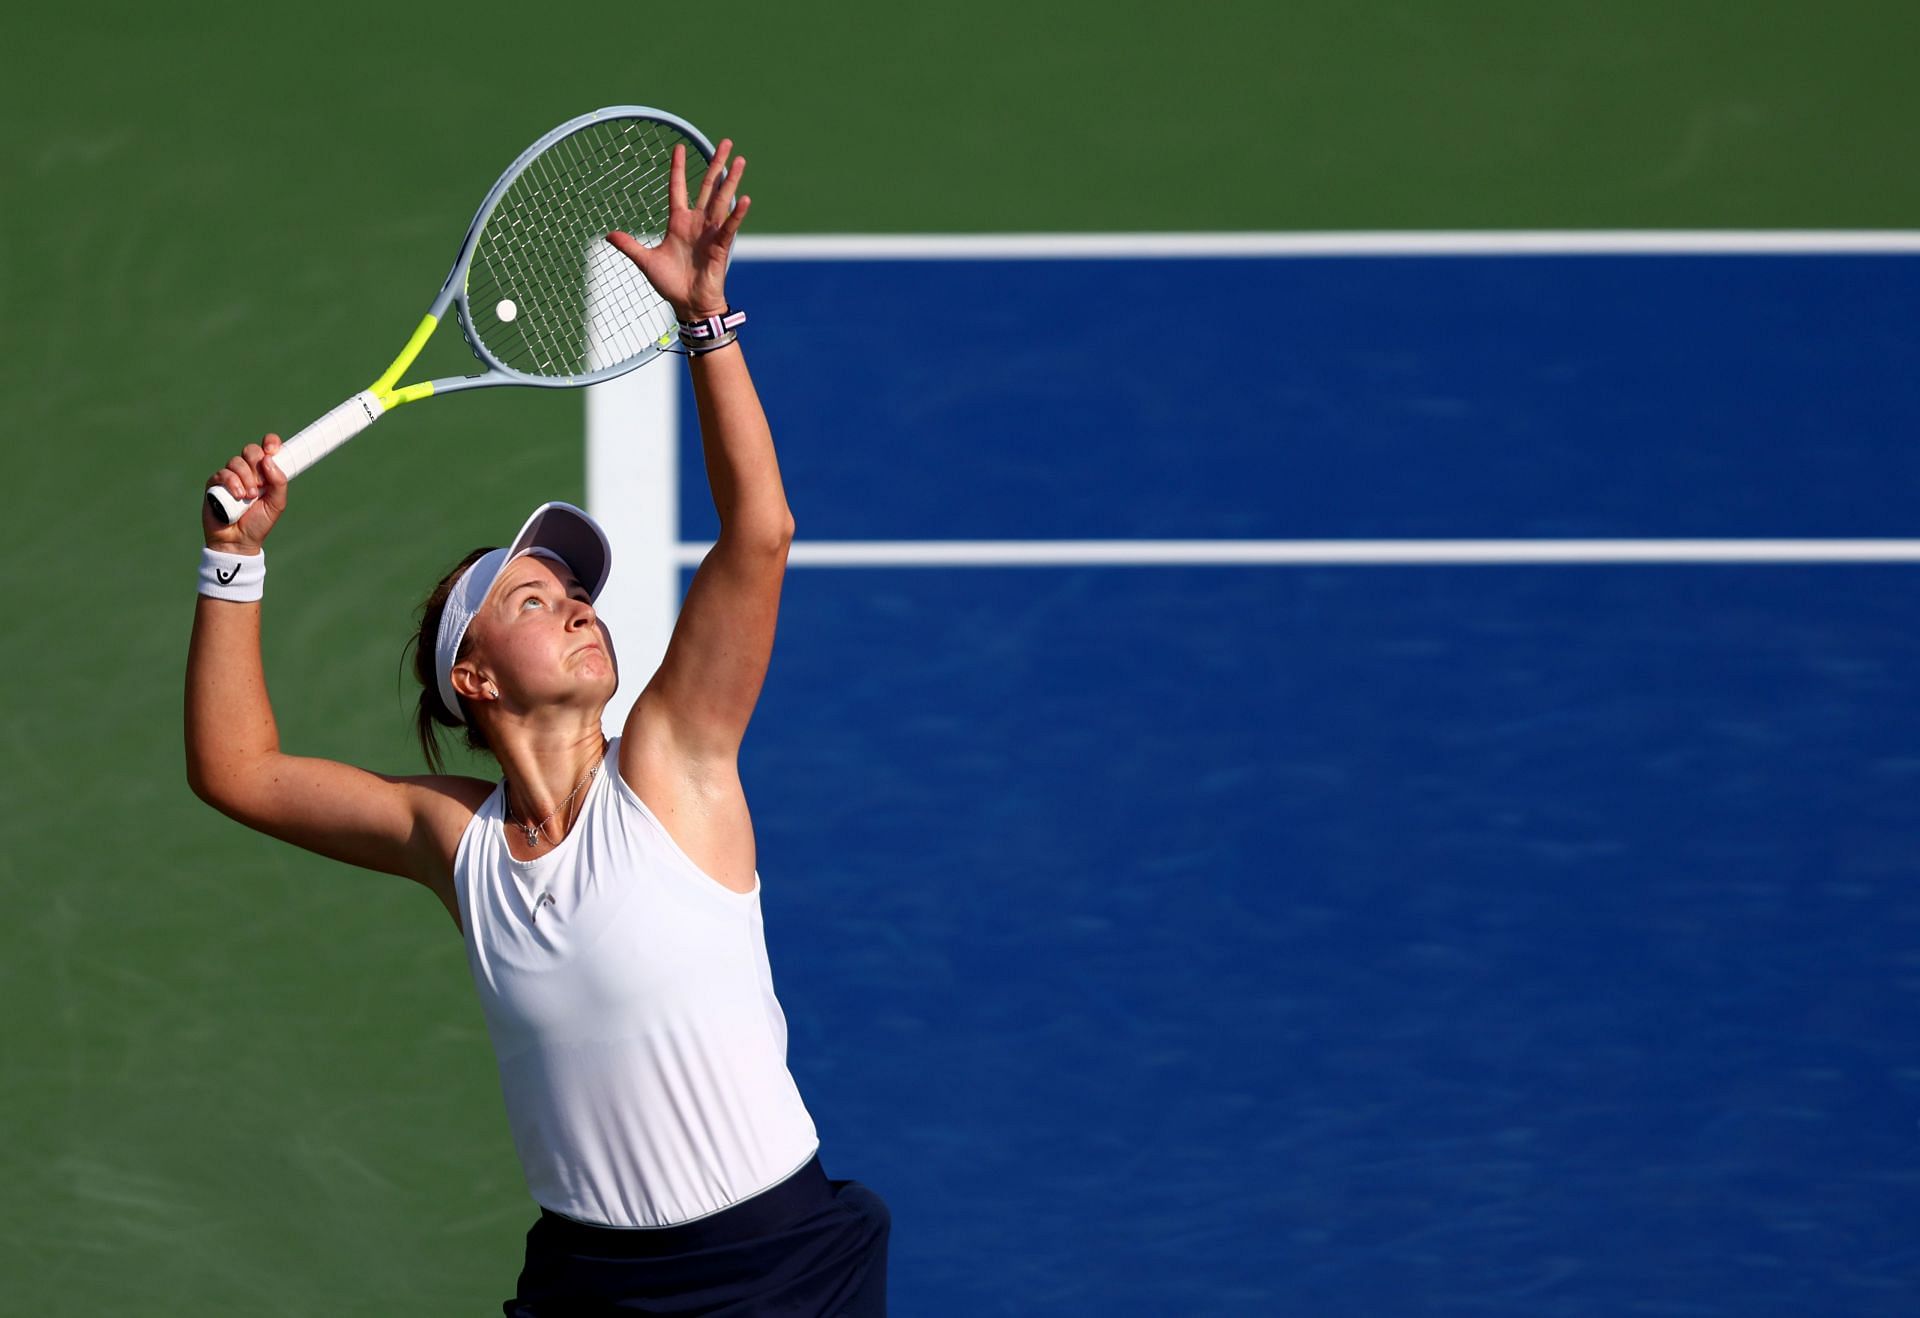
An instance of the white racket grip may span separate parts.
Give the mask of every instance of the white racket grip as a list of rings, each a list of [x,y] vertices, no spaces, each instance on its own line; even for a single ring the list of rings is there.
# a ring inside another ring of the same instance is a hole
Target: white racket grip
[[[355,395],[336,407],[284,442],[273,458],[289,481],[367,428],[383,414],[385,408],[375,391],[367,390]],[[220,484],[216,483],[207,490],[207,499],[217,518],[228,526],[238,521],[253,501],[236,499]]]

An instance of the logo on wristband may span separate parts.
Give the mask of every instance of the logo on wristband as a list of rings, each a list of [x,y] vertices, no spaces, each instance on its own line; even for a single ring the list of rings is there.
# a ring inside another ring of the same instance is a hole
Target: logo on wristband
[[[229,572],[215,568],[215,575],[221,585],[230,585],[241,569],[241,564],[236,563]]]

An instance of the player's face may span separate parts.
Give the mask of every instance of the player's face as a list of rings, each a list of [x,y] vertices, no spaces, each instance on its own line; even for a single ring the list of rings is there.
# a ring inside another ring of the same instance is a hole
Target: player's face
[[[509,562],[468,629],[476,644],[471,656],[491,675],[503,697],[522,709],[553,703],[605,705],[618,682],[610,639],[583,587],[567,566],[530,554]]]

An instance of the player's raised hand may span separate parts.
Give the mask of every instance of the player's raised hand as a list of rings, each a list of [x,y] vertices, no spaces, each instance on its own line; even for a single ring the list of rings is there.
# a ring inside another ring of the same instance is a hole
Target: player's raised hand
[[[268,433],[260,443],[248,445],[209,479],[208,486],[221,485],[238,501],[253,500],[238,522],[226,526],[213,512],[205,499],[201,501],[206,545],[232,553],[255,553],[286,506],[288,481],[273,458],[283,443],[278,435]]]
[[[694,198],[689,203],[685,171],[685,146],[676,144],[672,153],[669,186],[669,222],[661,241],[650,247],[624,232],[608,233],[608,241],[629,257],[682,321],[719,314],[728,309],[724,281],[731,244],[750,207],[750,197],[736,194],[747,163],[743,156],[730,160],[732,140],[723,138]]]

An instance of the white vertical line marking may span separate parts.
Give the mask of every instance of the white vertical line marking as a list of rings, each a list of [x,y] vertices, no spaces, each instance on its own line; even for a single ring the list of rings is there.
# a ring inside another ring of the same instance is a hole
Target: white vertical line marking
[[[678,445],[679,371],[676,358],[647,364],[619,378],[586,389],[587,487],[588,510],[602,523],[612,545],[614,568],[596,606],[614,639],[622,681],[602,720],[609,736],[618,735],[631,705],[663,659],[679,607]]]

